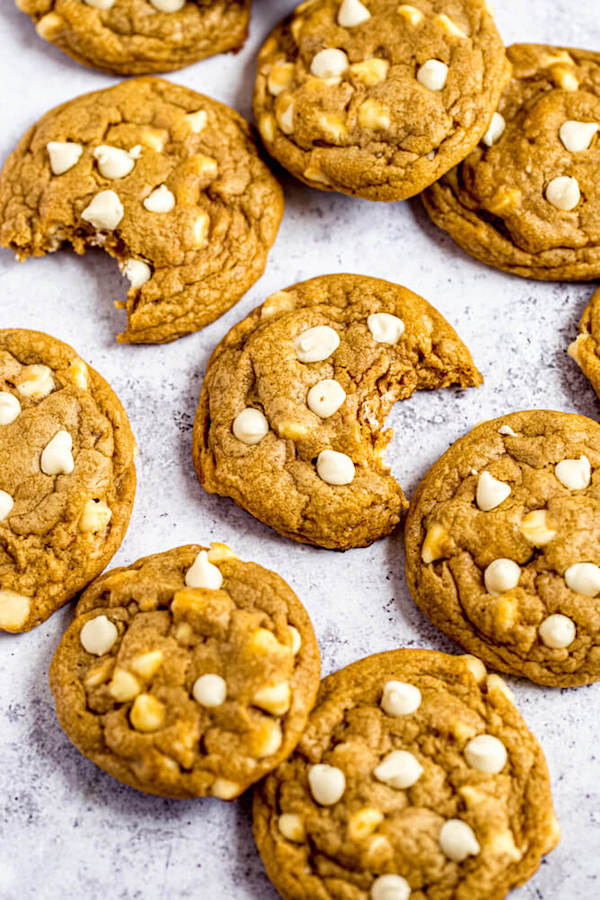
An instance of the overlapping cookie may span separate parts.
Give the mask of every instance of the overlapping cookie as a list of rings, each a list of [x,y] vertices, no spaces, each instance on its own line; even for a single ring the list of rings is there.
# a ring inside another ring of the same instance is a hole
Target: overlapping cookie
[[[213,54],[241,49],[247,37],[251,0],[130,0],[16,0],[18,8],[32,17],[39,35],[79,62],[89,66],[124,75],[137,75],[167,71],[181,68]]]
[[[75,618],[62,639],[51,665],[50,682],[60,723],[73,743],[92,761],[120,781],[145,792],[172,797],[215,796],[228,801],[236,797],[288,756],[298,741],[316,697],[319,680],[319,653],[310,619],[293,592],[279,576],[255,564],[240,561],[224,544],[212,544],[208,551],[194,545],[143,558],[131,566],[106,572],[89,587],[78,603]]]
[[[510,889],[526,881],[538,868],[541,857],[556,846],[560,831],[553,811],[548,773],[542,750],[512,703],[508,689],[497,675],[487,675],[483,663],[472,657],[455,657],[433,651],[398,650],[365,658],[324,679],[308,725],[294,754],[256,788],[254,807],[254,835],[268,874],[284,900],[456,900],[501,900]]]
[[[5,165],[0,176],[0,245],[11,248],[20,259],[44,255],[70,243],[79,254],[96,244],[116,258],[131,284],[126,305],[128,320],[122,342],[167,342],[206,326],[233,305],[262,273],[283,213],[282,189],[259,157],[246,122],[233,110],[185,87],[148,76],[76,98],[49,112],[26,134]]]
[[[410,397],[415,390],[436,389],[456,384],[462,387],[477,386],[483,382],[466,347],[443,317],[421,297],[395,284],[359,275],[328,275],[303,282],[275,294],[228,333],[212,354],[201,390],[193,437],[194,462],[200,483],[209,492],[232,497],[238,505],[285,536],[324,547],[340,549],[364,546],[392,531],[408,501],[382,459],[392,431],[382,431],[384,419],[395,402]]]
[[[108,384],[69,346],[43,333],[18,329],[0,330],[0,631],[23,632],[44,621],[100,573],[120,546],[128,525],[135,493],[134,440],[124,408]]]
[[[436,626],[492,667],[526,677],[541,684],[566,687],[600,680],[600,424],[579,415],[536,410],[515,413],[484,423],[459,440],[430,468],[413,497],[405,528],[407,580],[414,600]]]
[[[483,136],[510,73],[502,43],[485,0],[416,0],[408,4],[392,0],[307,0],[272,32],[260,52],[254,99],[255,116],[266,148],[285,168],[310,186],[374,200],[397,201],[418,193],[463,159]]]
[[[569,355],[575,360],[591,383],[600,398],[600,290],[596,290],[583,313],[579,326],[579,335],[571,344],[568,349]]]
[[[481,144],[461,163],[422,196],[430,217],[468,253],[487,264],[521,276],[545,280],[587,281],[600,277],[600,238],[598,228],[600,201],[597,173],[600,165],[600,54],[592,51],[539,45],[515,44],[507,51],[514,73]]]

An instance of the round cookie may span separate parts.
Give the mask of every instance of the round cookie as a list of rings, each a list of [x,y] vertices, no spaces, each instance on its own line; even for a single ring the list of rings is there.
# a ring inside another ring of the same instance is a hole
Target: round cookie
[[[131,283],[127,303],[117,302],[127,310],[127,328],[120,341],[162,343],[202,328],[233,306],[262,273],[284,211],[281,187],[259,157],[247,123],[234,110],[178,84],[151,77],[131,80],[76,98],[50,111],[25,135],[0,174],[0,245],[11,248],[19,259],[47,254],[69,242],[78,253],[98,244],[116,259]]]
[[[215,796],[225,800],[233,800],[294,750],[318,691],[320,663],[318,647],[308,614],[286,583],[277,575],[257,565],[239,560],[224,544],[212,544],[208,552],[195,544],[147,557],[126,568],[115,569],[99,577],[80,598],[73,621],[59,645],[50,668],[50,683],[60,724],[80,751],[117,780],[148,793],[172,797]]]
[[[287,170],[310,186],[374,200],[397,201],[419,193],[464,158],[483,136],[510,73],[501,39],[484,0],[416,0],[408,5],[394,0],[309,0],[275,28],[260,51],[254,98],[256,120],[266,148]]]
[[[600,239],[597,228],[600,200],[597,173],[600,162],[600,54],[591,51],[538,45],[517,44],[507,49],[514,73],[481,144],[464,161],[422,195],[424,204],[434,223],[448,232],[462,249],[484,263],[524,277],[546,280],[586,281],[600,277]]]
[[[407,582],[415,602],[437,627],[495,669],[523,676],[544,685],[568,687],[600,680],[600,425],[584,416],[541,410],[513,413],[482,424],[457,442],[430,468],[413,496],[405,528]]]
[[[135,494],[135,443],[126,414],[117,396],[103,378],[82,360],[71,347],[43,333],[18,329],[0,329],[0,631],[24,632],[41,623],[75,595],[103,570],[119,547],[126,533]]]
[[[449,385],[478,386],[483,381],[463,343],[442,316],[422,298],[399,285],[359,275],[321,276],[276,293],[229,332],[213,352],[203,382],[194,426],[193,457],[199,481],[208,492],[232,497],[238,505],[288,538],[337,550],[366,545],[392,531],[408,501],[382,458],[392,430],[382,431],[384,419],[395,402],[409,397],[417,389],[438,389]]]
[[[575,360],[591,383],[598,396],[600,397],[600,290],[596,290],[585,310],[579,324],[579,334],[577,338],[568,348],[569,355]]]
[[[138,75],[179,69],[214,54],[241,49],[247,37],[251,0],[103,0],[16,0],[17,6],[32,18],[39,35],[82,64],[122,75]]]
[[[497,675],[488,675],[480,660],[423,650],[396,650],[363,659],[324,679],[310,721],[295,752],[256,788],[254,805],[254,836],[269,876],[285,900],[452,900],[499,900],[534,873],[541,860],[559,841],[559,828],[553,811],[547,767],[541,748],[513,704],[508,689]]]

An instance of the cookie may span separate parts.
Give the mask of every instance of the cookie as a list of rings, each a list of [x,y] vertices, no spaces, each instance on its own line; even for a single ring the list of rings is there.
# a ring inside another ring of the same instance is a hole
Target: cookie
[[[397,650],[365,658],[324,679],[308,725],[294,754],[256,788],[254,805],[254,836],[269,876],[284,900],[499,900],[534,873],[541,860],[559,841],[559,828],[553,810],[547,766],[541,749],[513,704],[509,690],[497,675],[488,676],[480,660],[423,650]]]
[[[217,53],[240,50],[247,37],[250,12],[250,0],[111,0],[16,0],[18,8],[32,17],[39,35],[82,64],[121,75],[137,75],[175,70]]]
[[[462,160],[471,151],[486,130],[510,71],[500,37],[484,0],[416,0],[411,4],[399,4],[397,0],[311,0],[302,4],[272,32],[260,52],[254,98],[255,115],[265,147],[287,170],[310,186],[374,200],[395,201],[417,194]]]
[[[579,334],[575,341],[568,348],[569,355],[575,360],[600,397],[600,290],[596,290],[584,312],[579,325]]]
[[[344,549],[368,544],[392,531],[408,501],[382,458],[392,430],[382,431],[383,422],[392,405],[421,389],[437,389],[450,385],[477,386],[483,381],[463,343],[441,315],[422,298],[399,285],[359,275],[332,275],[318,277],[275,293],[228,333],[212,354],[203,383],[193,431],[193,457],[198,477],[205,490],[233,498],[237,504],[286,537],[327,548]]]
[[[457,442],[430,468],[413,496],[405,528],[407,581],[415,602],[437,627],[493,668],[523,676],[543,685],[568,687],[600,680],[600,425],[584,416],[541,410],[513,413],[482,424]]]
[[[135,494],[135,443],[124,408],[106,381],[80,358],[74,349],[46,334],[20,329],[0,329],[0,631],[24,632],[44,621],[100,573],[118,549],[126,533]]]
[[[128,326],[120,341],[162,343],[203,328],[230,308],[262,274],[282,216],[284,200],[280,186],[259,157],[248,124],[232,109],[180,85],[150,77],[131,80],[79,97],[50,111],[25,135],[0,174],[0,245],[11,248],[19,259],[44,255],[70,243],[79,254],[90,246],[101,246],[116,259],[130,283],[126,305]]]
[[[115,569],[99,577],[80,598],[73,621],[59,645],[50,667],[50,683],[60,724],[80,751],[117,780],[148,793],[172,797],[214,796],[230,801],[267,773],[293,750],[305,725],[318,689],[320,664],[318,646],[307,613],[287,584],[277,575],[257,565],[239,560],[224,544],[212,544],[208,551],[194,544],[147,557],[126,568]]]
[[[464,161],[422,195],[425,207],[435,224],[447,231],[461,248],[480,261],[516,275],[543,280],[587,281],[600,277],[600,238],[597,227],[600,205],[597,171],[600,164],[600,54],[590,51],[539,45],[515,44],[507,51],[514,73],[481,144]]]

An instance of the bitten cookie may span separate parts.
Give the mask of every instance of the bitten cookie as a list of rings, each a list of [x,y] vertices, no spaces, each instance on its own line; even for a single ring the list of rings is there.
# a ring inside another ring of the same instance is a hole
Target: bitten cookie
[[[179,69],[211,55],[241,48],[246,40],[250,13],[250,0],[102,0],[16,0],[18,8],[32,17],[39,35],[79,62],[92,67],[124,75],[138,75]]]
[[[514,706],[510,692],[497,675],[488,675],[480,660],[421,650],[397,650],[365,658],[324,679],[307,727],[294,754],[256,788],[254,806],[254,835],[269,877],[286,900],[499,900],[537,871],[541,856],[553,849],[561,835],[553,810],[547,767],[541,748]]]
[[[0,329],[0,631],[24,632],[41,623],[98,575],[115,554],[127,530],[135,493],[135,443],[125,411],[110,386],[67,345],[43,333],[17,329]]]
[[[187,88],[156,78],[135,79],[72,100],[47,113],[24,137],[6,163],[0,177],[0,244],[13,250],[19,259],[44,255],[70,243],[78,253],[98,244],[116,259],[131,285],[126,305],[128,326],[120,341],[161,343],[205,327],[233,305],[262,273],[283,213],[282,189],[258,155],[246,122],[234,110]]]
[[[285,582],[277,575],[257,565],[241,561],[224,544],[212,544],[208,551],[192,545],[143,558],[129,567],[109,571],[94,582],[80,598],[73,621],[59,645],[50,667],[50,683],[60,724],[80,751],[117,780],[148,793],[173,797],[213,796],[230,801],[267,773],[293,750],[305,725],[318,689],[320,664],[318,647],[308,614]]]
[[[526,677],[544,685],[568,687],[600,680],[600,425],[582,416],[539,410],[515,413],[484,423],[459,440],[431,467],[412,498],[405,531],[407,580],[414,600],[436,626],[492,667]]]
[[[579,325],[579,334],[577,338],[568,348],[569,355],[575,360],[589,381],[600,398],[600,290],[596,290],[584,312]]]
[[[485,263],[521,276],[543,280],[587,281],[600,277],[600,193],[597,174],[600,163],[600,54],[591,51],[538,45],[516,44],[507,51],[514,73],[481,144],[458,166],[422,195],[425,206],[433,221],[447,232],[466,252]]]
[[[364,546],[392,531],[408,501],[382,458],[392,430],[382,431],[384,419],[395,402],[409,397],[417,389],[438,389],[449,385],[478,386],[483,381],[463,343],[442,316],[422,298],[399,285],[359,275],[327,275],[304,282],[274,294],[229,332],[212,354],[201,391],[193,435],[193,455],[198,478],[206,491],[232,497],[238,505],[286,537],[336,550]]]
[[[510,72],[500,37],[484,0],[417,0],[409,5],[392,0],[310,0],[299,5],[296,12],[276,27],[260,51],[254,99],[255,116],[266,148],[289,171],[310,186],[374,200],[395,201],[417,194],[464,158],[485,132]]]

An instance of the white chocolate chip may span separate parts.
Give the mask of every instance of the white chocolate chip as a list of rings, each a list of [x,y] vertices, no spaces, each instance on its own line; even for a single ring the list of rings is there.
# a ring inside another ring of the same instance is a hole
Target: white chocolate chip
[[[443,89],[446,83],[448,72],[448,66],[440,60],[434,59],[429,59],[420,67],[417,73],[417,79],[423,86],[432,91],[439,91]]]
[[[562,143],[566,150],[570,152],[580,152],[588,149],[594,136],[598,130],[599,125],[595,123],[588,123],[571,120],[568,120],[562,124],[559,130],[559,136]]]
[[[94,151],[94,157],[98,164],[98,168],[102,176],[109,179],[119,179],[124,177],[130,173],[133,169],[135,164],[135,157],[128,152],[122,149],[108,145],[100,145]]]
[[[17,397],[9,392],[3,391],[0,394],[0,425],[7,425],[11,423],[17,418],[21,411],[21,406]]]
[[[588,562],[574,564],[565,571],[564,579],[567,585],[570,589],[585,596],[594,597],[600,593],[600,568],[598,565]]]
[[[463,862],[468,856],[480,854],[480,846],[473,831],[469,825],[460,819],[450,819],[445,822],[440,831],[439,839],[441,848],[444,854],[450,859],[455,862]]]
[[[306,835],[305,825],[303,820],[299,815],[291,813],[284,813],[279,816],[278,823],[278,827],[280,832],[286,839],[296,843],[303,843],[305,839]]]
[[[497,738],[492,735],[486,734],[480,734],[471,740],[465,748],[464,755],[469,766],[477,770],[490,774],[496,774],[502,771],[506,763],[507,757],[507,752],[504,744]]]
[[[139,683],[135,676],[121,668],[116,668],[112,679],[108,689],[110,694],[117,702],[124,703],[134,699],[140,692],[141,688]]]
[[[367,323],[370,332],[375,342],[388,344],[392,345],[396,343],[405,331],[405,326],[403,321],[397,316],[387,313],[375,313],[368,316]]]
[[[208,117],[206,111],[202,109],[185,115],[185,120],[193,133],[200,133],[206,126]]]
[[[519,582],[521,570],[517,563],[512,560],[504,558],[500,558],[493,561],[484,571],[484,581],[487,592],[494,596],[497,596],[515,588]]]
[[[186,0],[150,0],[153,6],[158,10],[162,12],[169,13],[177,12],[184,7]]]
[[[187,570],[185,577],[185,583],[188,587],[203,588],[217,590],[221,588],[223,581],[223,577],[218,567],[209,562],[207,551],[203,550],[198,553],[193,565]]]
[[[324,764],[317,764],[311,766],[308,773],[308,778],[310,790],[313,797],[316,802],[323,806],[331,806],[338,802],[344,793],[346,785],[345,775],[339,768]]]
[[[230,800],[236,798],[242,792],[242,786],[238,783],[222,778],[217,778],[212,785],[212,795],[223,800]]]
[[[31,598],[8,589],[0,589],[0,629],[4,629],[8,630],[19,629],[26,621],[30,611],[31,602]]]
[[[301,333],[295,340],[295,348],[297,357],[301,362],[308,363],[316,362],[325,360],[338,348],[340,341],[338,333],[332,328],[328,326],[316,326]]]
[[[413,6],[408,4],[403,4],[398,7],[397,12],[413,26],[417,25],[424,19],[424,15],[420,10]]]
[[[72,142],[60,142],[55,141],[47,143],[46,147],[49,155],[51,171],[55,175],[60,175],[71,169],[79,160],[83,151],[82,145]]]
[[[410,886],[404,877],[394,874],[386,874],[376,878],[371,888],[370,896],[371,900],[406,900],[410,897],[411,891]]]
[[[130,720],[135,729],[144,733],[148,733],[156,730],[162,726],[165,716],[165,708],[162,702],[150,694],[141,694],[136,697],[130,712]]]
[[[295,105],[292,99],[288,98],[284,109],[281,104],[276,111],[277,119],[280,128],[284,134],[289,135],[293,133],[294,127],[294,109]]]
[[[517,433],[508,425],[503,425],[498,429],[498,433],[504,436],[509,436],[518,437]]]
[[[88,370],[86,364],[79,358],[74,358],[70,363],[67,372],[68,377],[71,383],[82,390],[87,390],[88,386]]]
[[[116,0],[83,0],[87,5],[101,10],[106,10],[112,8]]]
[[[104,190],[95,195],[91,202],[81,214],[81,218],[89,223],[98,230],[105,230],[109,231],[113,230],[118,226],[122,219],[124,214],[124,210],[119,197],[113,190]]]
[[[292,695],[290,686],[288,681],[284,681],[274,684],[265,686],[256,692],[253,697],[253,704],[270,713],[276,716],[283,716],[289,709]]]
[[[539,509],[530,512],[524,516],[519,529],[527,541],[536,547],[540,547],[544,546],[552,541],[556,535],[556,530],[549,527],[547,510]]]
[[[83,647],[88,653],[101,656],[108,652],[113,646],[118,637],[118,630],[114,623],[105,615],[100,615],[86,622],[80,632],[80,641]]]
[[[49,395],[54,389],[54,382],[50,368],[41,364],[33,364],[24,369],[17,385],[17,390],[22,396],[34,399],[40,399]]]
[[[73,439],[68,431],[61,430],[51,439],[42,452],[40,466],[43,473],[47,475],[70,474],[74,468],[74,462],[72,454]]]
[[[396,789],[406,789],[415,784],[423,772],[423,768],[414,755],[408,751],[396,750],[386,755],[373,773],[376,779]]]
[[[433,21],[437,24],[441,26],[446,33],[452,36],[462,38],[466,38],[467,36],[463,30],[457,26],[455,22],[446,14],[442,13],[435,16]]]
[[[0,490],[0,521],[4,520],[10,513],[14,505],[14,501],[11,495],[7,492],[3,490]]]
[[[495,112],[492,117],[490,124],[482,139],[485,144],[490,148],[501,136],[505,129],[506,125],[504,117],[500,113]]]
[[[293,655],[297,654],[301,648],[302,644],[302,639],[300,634],[298,630],[293,626],[288,626],[288,630],[291,635],[292,641],[292,651]]]
[[[346,397],[346,393],[339,383],[333,379],[324,379],[316,384],[308,391],[307,398],[307,404],[310,410],[323,419],[328,418],[338,411],[345,401]]]
[[[578,204],[580,200],[580,190],[577,180],[571,176],[558,176],[550,181],[546,188],[545,195],[547,200],[556,208],[562,211],[569,211],[574,209]]]
[[[569,646],[575,638],[576,634],[576,629],[572,620],[566,616],[559,614],[552,614],[544,619],[539,626],[538,630],[539,636],[544,645],[552,649],[563,649]]]
[[[327,48],[318,52],[314,57],[311,64],[311,73],[317,77],[326,79],[339,77],[348,67],[349,63],[348,58],[345,52],[341,50],[333,48]]]
[[[337,20],[339,25],[343,27],[355,27],[367,21],[371,16],[370,12],[360,0],[343,0],[339,9]]]
[[[216,674],[206,674],[196,679],[192,689],[192,693],[195,700],[201,705],[208,708],[215,708],[222,705],[226,698],[227,690],[227,686],[225,680],[220,676]]]
[[[124,275],[129,281],[132,288],[137,289],[151,279],[152,275],[152,271],[149,265],[145,261],[134,259],[130,259],[125,262],[122,270]]]
[[[234,420],[232,430],[235,437],[242,442],[249,445],[254,445],[259,443],[269,431],[269,425],[267,420],[263,413],[259,410],[251,407],[247,407],[239,413]]]
[[[511,489],[509,485],[495,478],[489,472],[485,471],[479,477],[477,486],[476,497],[476,502],[479,509],[485,512],[490,511],[500,505],[511,493]]]
[[[162,184],[157,188],[148,196],[143,200],[143,205],[146,210],[156,213],[167,213],[173,210],[175,206],[175,198],[172,192],[168,189],[166,185]]]
[[[350,457],[343,453],[331,450],[323,450],[317,457],[316,469],[319,476],[322,480],[329,484],[338,486],[342,485],[346,485],[352,482],[355,476],[355,467]]]
[[[396,681],[389,681],[384,686],[380,703],[381,707],[387,715],[394,717],[406,715],[414,713],[419,707],[421,703],[421,692],[417,687],[408,683]]]
[[[86,503],[82,514],[79,521],[79,530],[84,533],[99,533],[104,532],[112,516],[112,512],[105,502],[94,499],[90,499]]]
[[[578,459],[564,459],[555,466],[555,474],[558,480],[568,489],[574,491],[583,490],[589,485],[591,478],[591,465],[589,460],[584,454]]]

